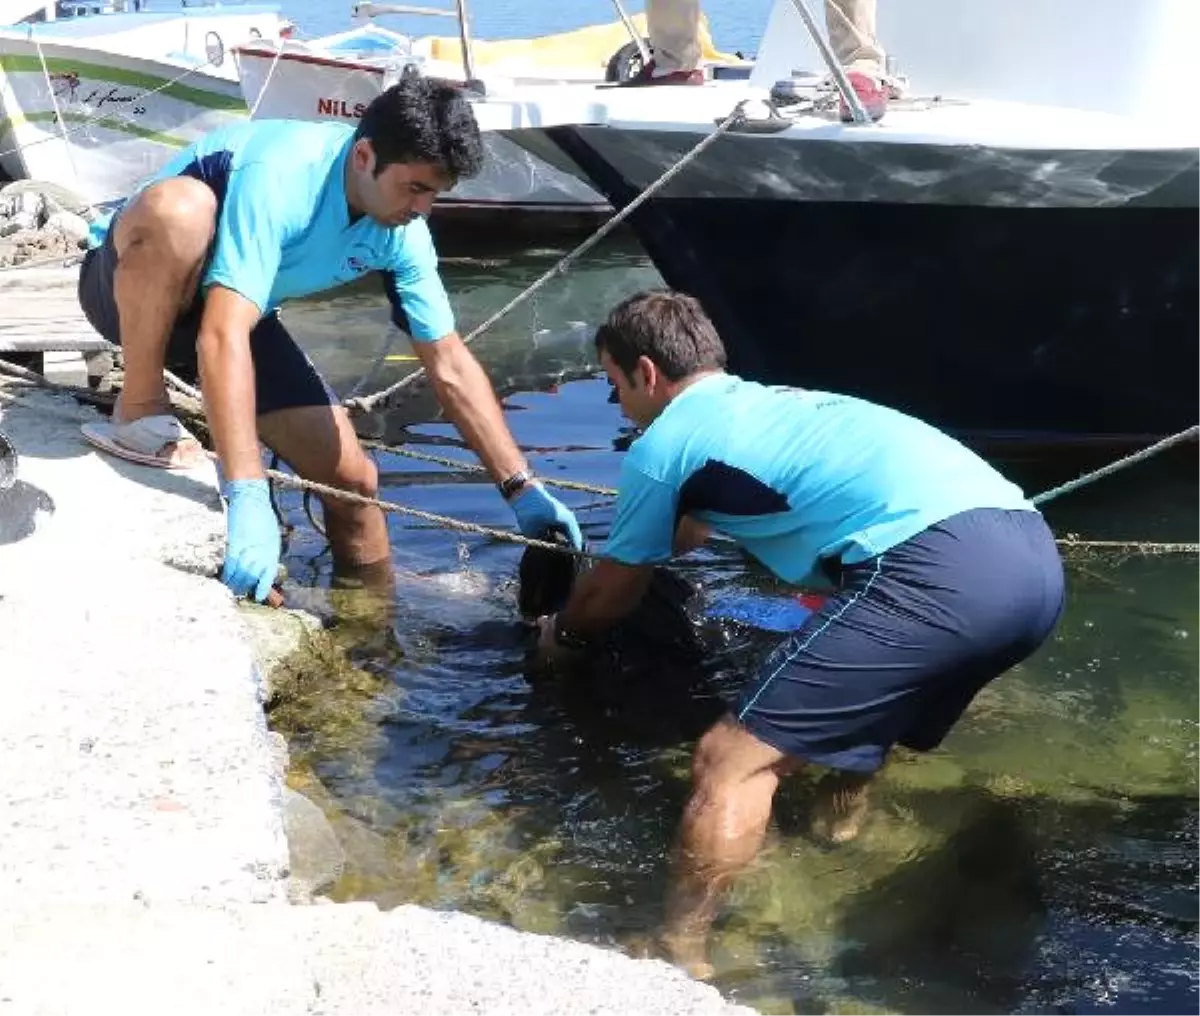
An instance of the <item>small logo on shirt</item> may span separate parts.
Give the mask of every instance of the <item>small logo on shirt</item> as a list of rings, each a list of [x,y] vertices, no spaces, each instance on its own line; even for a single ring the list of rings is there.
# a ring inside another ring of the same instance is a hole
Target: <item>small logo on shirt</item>
[[[372,269],[376,259],[374,251],[364,243],[358,243],[353,245],[343,258],[338,277],[341,282],[351,281]]]

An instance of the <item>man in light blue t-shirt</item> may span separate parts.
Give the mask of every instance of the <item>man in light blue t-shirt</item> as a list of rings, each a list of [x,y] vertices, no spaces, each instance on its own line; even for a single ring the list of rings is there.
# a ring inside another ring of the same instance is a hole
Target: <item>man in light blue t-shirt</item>
[[[628,417],[644,429],[623,460],[616,511],[603,557],[581,579],[563,611],[541,621],[540,649],[546,659],[575,650],[637,606],[657,565],[699,544],[711,530],[731,538],[786,582],[827,591],[823,605],[748,678],[730,712],[703,736],[694,753],[692,799],[684,811],[662,945],[671,959],[701,976],[707,973],[706,939],[723,884],[753,857],[763,838],[779,778],[810,762],[829,768],[813,821],[814,832],[831,843],[852,839],[865,816],[868,784],[896,743],[921,752],[938,746],[983,685],[1033,653],[1053,631],[1064,601],[1062,566],[1053,535],[1022,491],[959,442],[911,416],[844,394],[763,386],[726,373],[722,342],[696,300],[681,293],[637,294],[616,307],[595,337],[600,359]]]
[[[280,538],[259,451],[260,439],[305,478],[374,498],[378,471],[362,450],[345,410],[278,319],[279,303],[331,289],[374,271],[382,275],[394,322],[408,334],[446,414],[483,461],[527,536],[557,525],[582,544],[576,518],[533,477],[508,429],[489,379],[458,335],[425,218],[438,194],[480,171],[484,152],[471,106],[453,86],[421,78],[405,79],[372,101],[358,125],[288,121],[249,121],[214,131],[167,163],[109,222],[99,224],[78,280],[81,307],[98,332],[124,349],[124,386],[111,422],[85,425],[85,438],[110,453],[152,466],[188,469],[204,455],[199,443],[171,413],[164,383],[164,365],[200,382],[228,501],[228,542],[222,578],[235,594],[265,600],[279,565]],[[390,549],[383,511],[331,497],[321,499],[336,572],[379,586],[390,580]]]

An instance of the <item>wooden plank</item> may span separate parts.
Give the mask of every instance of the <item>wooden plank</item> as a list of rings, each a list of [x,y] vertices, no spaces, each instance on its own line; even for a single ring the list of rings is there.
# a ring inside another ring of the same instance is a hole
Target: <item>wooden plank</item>
[[[50,267],[0,269],[0,352],[85,351],[111,350],[115,347],[100,336],[90,325],[79,306],[76,294],[79,267]]]

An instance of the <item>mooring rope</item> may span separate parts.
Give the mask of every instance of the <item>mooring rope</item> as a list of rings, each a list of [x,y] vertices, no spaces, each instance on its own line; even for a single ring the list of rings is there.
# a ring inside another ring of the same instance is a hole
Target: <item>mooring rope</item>
[[[414,450],[367,439],[360,439],[362,446],[375,450],[468,472],[484,474],[488,471],[482,465]],[[546,485],[566,489],[606,496],[616,496],[618,491],[614,488],[538,475],[538,479]]]
[[[337,498],[353,503],[378,507],[385,512],[404,515],[422,520],[449,530],[478,535],[527,547],[535,547],[587,557],[592,555],[553,543],[532,538],[516,533],[471,522],[376,498],[370,498],[339,488],[294,476],[274,469],[264,469],[266,477],[286,487]],[[72,395],[79,393],[78,386],[63,385],[51,382],[19,366],[0,359],[0,374],[7,374],[18,379],[18,387],[31,386]],[[0,385],[0,400],[15,403],[29,409],[78,423],[80,418],[76,415],[31,403],[4,390],[3,381]],[[205,448],[203,453],[214,462],[219,462],[219,457],[212,450]]]
[[[591,249],[660,190],[726,132],[745,118],[744,108],[750,100],[746,99],[739,102],[734,108],[716,127],[712,133],[706,136],[654,181],[623,209],[612,216],[591,235],[510,301],[462,338],[468,345],[540,290],[543,286],[563,272],[576,260]],[[423,368],[419,368],[389,387],[371,395],[345,399],[343,404],[352,415],[369,413],[403,389],[412,385],[427,372]]]
[[[1041,505],[1066,494],[1090,485],[1103,478],[1146,460],[1169,448],[1200,435],[1200,425],[1194,425],[1143,449],[1121,458],[1103,467],[1099,468],[1044,492],[1031,499],[1033,505]]]
[[[386,512],[417,518],[448,530],[474,534],[527,547],[535,547],[589,559],[597,555],[553,543],[380,499],[368,497],[268,468],[265,475],[284,486],[379,508]],[[1033,501],[1040,504],[1140,462],[1200,432],[1199,424],[1140,451],[1039,495]],[[1056,539],[1060,546],[1077,549],[1127,550],[1153,554],[1200,554],[1200,543],[1140,541],[1090,540],[1068,537]],[[0,359],[0,373],[16,378],[17,387],[33,386],[82,397],[89,401],[111,404],[112,398],[79,387],[52,382],[27,369]],[[76,416],[27,402],[5,391],[0,383],[0,399],[78,422]],[[592,487],[590,493],[617,494],[610,488]],[[444,460],[457,468],[465,465],[482,471],[480,466]],[[203,449],[213,462],[219,461],[214,451]],[[390,452],[397,449],[384,445]]]

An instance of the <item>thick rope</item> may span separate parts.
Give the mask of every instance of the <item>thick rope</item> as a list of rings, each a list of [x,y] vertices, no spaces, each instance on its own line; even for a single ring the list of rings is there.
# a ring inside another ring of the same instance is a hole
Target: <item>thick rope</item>
[[[372,440],[362,439],[361,442],[364,447],[413,459],[440,465],[467,472],[478,473],[487,473],[486,468],[481,465],[409,449],[402,446],[395,446]],[[607,496],[616,496],[618,491],[612,488],[539,475],[538,480],[548,486]]]
[[[520,534],[481,525],[396,503],[353,493],[342,489],[308,480],[268,468],[265,473],[270,478],[290,488],[334,497],[367,507],[377,507],[386,512],[413,517],[452,531],[470,533],[527,547],[535,547],[570,554],[577,557],[590,558],[590,554],[557,544],[524,536]],[[208,453],[215,461],[216,455]]]
[[[1148,447],[1044,492],[1031,499],[1034,505],[1040,505],[1091,484],[1098,480],[1141,462],[1169,448],[1200,435],[1200,425],[1194,425],[1185,430],[1159,441]]]
[[[386,512],[413,517],[449,530],[474,534],[527,547],[535,547],[585,557],[592,556],[558,544],[526,537],[522,535],[375,498],[370,498],[339,488],[304,479],[272,469],[265,469],[266,476],[286,487],[332,497],[358,504],[377,507]],[[0,387],[0,401],[9,402],[32,410],[77,423],[81,420],[77,415],[30,403]],[[72,394],[66,386],[48,384],[39,386]],[[205,455],[214,462],[220,461],[215,452],[204,448]],[[0,371],[9,365],[0,360]]]
[[[523,546],[532,546],[588,559],[596,556],[556,544],[379,499],[374,499],[269,469],[266,474],[289,488],[317,493],[361,504],[376,506],[386,512],[411,516],[449,530],[470,533]],[[1056,539],[1059,545],[1071,549],[1124,550],[1152,554],[1200,554],[1200,543],[1138,541],[1084,540],[1068,537]],[[89,390],[51,382],[22,367],[0,360],[0,373],[8,373],[20,379],[16,384],[21,388],[34,385],[102,404],[111,404],[113,397],[100,395]],[[1151,448],[1143,452],[1097,470],[1071,482],[1074,489],[1111,474],[1117,467],[1124,468],[1147,457]],[[27,403],[0,387],[0,399],[78,422],[75,416]],[[1194,427],[1154,446],[1159,450],[1183,440],[1183,435],[1198,429]],[[1050,497],[1066,492],[1056,488],[1034,499],[1042,503]],[[218,462],[217,454],[206,449],[209,458]],[[597,488],[593,492],[609,492],[610,488]],[[446,460],[457,468],[465,464]],[[397,449],[382,445],[391,452]]]
[[[678,174],[732,127],[744,119],[744,108],[749,100],[742,100],[716,127],[714,131],[698,143],[624,208],[609,219],[593,234],[566,255],[533,283],[464,337],[464,343],[469,344],[539,291],[544,285],[563,272],[577,259],[590,250],[647,201],[661,190]],[[370,396],[346,399],[343,404],[352,415],[369,413],[397,393],[413,384],[426,373],[424,368],[420,368],[389,387]]]

